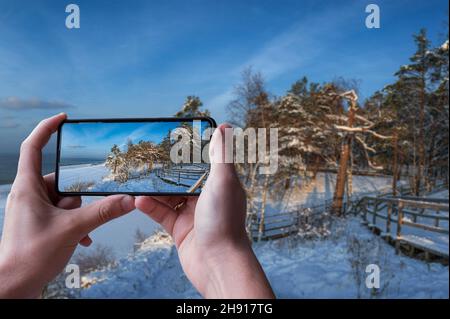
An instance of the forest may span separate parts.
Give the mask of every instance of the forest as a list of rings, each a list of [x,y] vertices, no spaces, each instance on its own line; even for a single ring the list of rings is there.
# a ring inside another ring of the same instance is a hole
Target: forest
[[[235,87],[233,100],[227,106],[230,123],[244,129],[250,127],[279,128],[279,168],[275,175],[257,176],[257,164],[236,164],[250,200],[261,193],[264,200],[272,187],[293,187],[293,179],[299,176],[308,181],[313,181],[319,171],[331,171],[337,173],[332,210],[337,215],[342,214],[344,197],[352,195],[352,174],[382,174],[393,176],[393,192],[395,196],[398,179],[406,179],[415,195],[431,190],[439,180],[448,184],[448,114],[448,39],[439,45],[433,46],[427,36],[426,30],[422,29],[412,37],[417,50],[410,56],[408,64],[400,66],[395,74],[396,80],[375,92],[363,101],[358,99],[359,80],[355,79],[336,78],[324,83],[310,82],[306,76],[301,77],[281,96],[272,95],[265,82],[263,74],[249,67],[243,71],[241,82]],[[199,97],[189,96],[180,112],[176,116],[201,116],[209,114],[208,110],[201,111],[202,102]]]
[[[169,155],[172,144],[169,134],[161,143],[157,144],[147,141],[140,140],[139,142],[134,144],[131,140],[128,140],[126,147],[123,151],[115,144],[112,146],[110,154],[106,157],[105,165],[110,169],[113,180],[122,183],[127,182],[134,172],[137,176],[148,175],[154,167],[155,163],[169,164],[170,160]]]

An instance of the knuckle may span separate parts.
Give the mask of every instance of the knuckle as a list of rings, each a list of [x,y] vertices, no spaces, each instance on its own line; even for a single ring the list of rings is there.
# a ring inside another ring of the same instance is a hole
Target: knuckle
[[[49,123],[50,123],[49,119],[44,119],[38,124],[38,128],[43,131],[46,135],[51,135],[52,133],[51,127],[50,127]]]
[[[49,123],[48,119],[44,119],[40,121],[38,125],[38,127],[44,128],[48,126],[48,121]]]
[[[17,202],[23,203],[25,201],[26,197],[26,193],[20,190],[18,190],[15,188],[13,188],[8,195],[7,200],[7,201],[9,204]]]
[[[22,142],[20,146],[20,153],[24,153],[22,152],[29,148],[29,144],[30,146],[28,139],[26,139],[23,141]]]
[[[68,214],[65,220],[65,229],[77,232],[81,231],[82,226],[80,222],[80,220],[77,215],[73,214]]]
[[[109,203],[104,203],[102,204],[101,204],[98,210],[98,214],[99,222],[103,224],[112,219],[112,205]]]

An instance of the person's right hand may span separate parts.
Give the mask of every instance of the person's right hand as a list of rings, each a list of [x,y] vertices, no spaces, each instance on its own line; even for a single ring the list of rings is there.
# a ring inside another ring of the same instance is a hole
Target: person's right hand
[[[274,294],[266,277],[260,265],[253,252],[245,230],[246,202],[246,196],[232,163],[224,163],[224,129],[228,126],[222,125],[214,132],[210,145],[211,172],[203,190],[199,197],[184,197],[180,196],[166,197],[137,197],[135,201],[136,207],[161,224],[174,239],[183,269],[190,280],[203,296],[215,298],[273,298]],[[182,201],[186,203],[179,209],[174,208]]]

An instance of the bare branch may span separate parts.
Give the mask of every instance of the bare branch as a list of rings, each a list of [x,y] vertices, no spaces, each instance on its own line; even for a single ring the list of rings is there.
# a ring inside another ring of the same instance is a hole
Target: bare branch
[[[362,145],[363,145],[363,149],[365,156],[366,159],[369,166],[370,167],[373,169],[378,170],[382,170],[383,168],[383,166],[378,166],[372,163],[368,151],[376,152],[375,151],[373,148],[367,146],[366,144],[360,137],[356,136],[356,140]]]
[[[390,139],[394,138],[392,136],[388,136],[382,135],[371,130],[365,127],[351,127],[339,125],[334,125],[335,129],[352,133],[368,133],[375,137],[379,138],[380,139]]]
[[[376,124],[375,123],[367,119],[360,115],[356,114],[355,113],[355,118],[366,123],[371,127],[372,127]]]
[[[373,153],[376,153],[376,150],[373,148],[367,145],[359,136],[355,136],[355,139],[361,144],[364,149]]]

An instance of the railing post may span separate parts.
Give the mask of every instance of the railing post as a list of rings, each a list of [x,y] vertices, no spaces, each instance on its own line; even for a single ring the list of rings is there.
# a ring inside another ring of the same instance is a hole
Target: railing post
[[[391,228],[391,224],[392,206],[392,202],[388,202],[387,218],[386,225],[386,235],[387,233],[390,237]]]
[[[365,198],[363,201],[362,206],[363,204],[363,219],[366,223],[367,221],[367,208],[368,200]]]
[[[397,224],[396,243],[396,254],[399,254],[400,250],[400,246],[401,234],[403,219],[403,209],[404,203],[401,201],[399,201],[398,207]]]
[[[376,225],[376,217],[379,204],[378,198],[377,200],[376,198],[375,202],[373,214],[372,223],[375,228]]]

